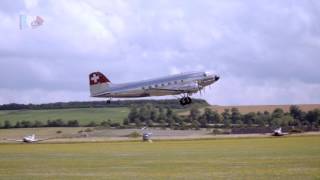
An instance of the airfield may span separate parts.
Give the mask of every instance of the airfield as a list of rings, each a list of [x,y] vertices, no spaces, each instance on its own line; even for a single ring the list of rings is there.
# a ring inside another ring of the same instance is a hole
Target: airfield
[[[5,143],[0,143],[0,179],[271,179],[320,179],[320,135],[306,135],[301,136],[272,137],[268,136],[262,137],[245,137],[239,138],[235,137],[229,138],[174,140],[155,140],[151,143],[135,140],[94,142],[52,143],[25,144]]]
[[[122,129],[98,127],[43,127],[39,128],[22,128],[0,129],[0,179],[201,179],[311,179],[320,179],[320,132],[308,132],[277,137],[271,136],[271,133],[261,134],[213,134],[212,129],[188,130],[175,130],[158,128],[145,130],[153,133],[151,142],[142,142],[141,137],[135,137],[129,136],[135,132],[144,133],[142,129]],[[24,120],[39,120],[44,122],[49,119],[60,118],[64,120],[71,120],[76,116],[82,126],[93,120],[99,123],[108,118],[115,122],[121,122],[123,118],[127,116],[129,109],[125,107],[119,108],[88,108],[41,110],[9,110],[0,112],[0,122],[9,119],[13,122]],[[3,138],[18,139],[34,133],[38,138],[53,138],[48,140],[32,144],[26,144],[7,141]],[[240,112],[253,111],[251,106],[239,107]],[[269,108],[271,110],[279,106],[261,106],[259,111]],[[221,111],[227,107],[221,106],[212,106],[216,111]],[[320,106],[316,105],[310,106],[304,105],[305,111]],[[185,114],[187,110],[174,110],[178,113]],[[290,106],[281,106],[286,111]]]

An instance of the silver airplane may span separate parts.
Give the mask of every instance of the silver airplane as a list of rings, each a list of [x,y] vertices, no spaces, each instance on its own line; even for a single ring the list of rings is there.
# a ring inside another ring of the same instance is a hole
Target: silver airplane
[[[275,136],[283,136],[289,134],[287,133],[282,132],[282,128],[281,127],[279,128],[274,130],[272,135]]]
[[[41,139],[36,138],[34,134],[31,134],[33,135],[23,137],[22,139],[6,139],[6,138],[3,140],[11,141],[20,142],[29,143],[33,143],[46,140],[50,139],[51,138]]]
[[[114,84],[104,75],[100,72],[94,72],[89,75],[90,93],[91,97],[109,98],[110,99],[106,102],[110,104],[111,98],[133,98],[155,96],[178,95],[182,96],[179,101],[181,105],[187,105],[193,102],[189,96],[200,91],[206,87],[214,83],[220,79],[219,75],[212,74],[208,72],[197,72],[185,73],[147,80],[135,82],[126,83],[118,84]]]

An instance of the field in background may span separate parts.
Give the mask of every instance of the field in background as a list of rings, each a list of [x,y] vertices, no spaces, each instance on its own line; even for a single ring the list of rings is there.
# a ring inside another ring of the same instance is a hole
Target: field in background
[[[320,178],[320,136],[308,136],[303,137],[261,138],[237,139],[197,140],[191,141],[163,141],[151,143],[133,142],[84,143],[64,144],[0,144],[0,179],[316,179]]]
[[[48,120],[52,120],[61,119],[65,121],[72,120],[78,120],[81,125],[85,125],[92,121],[99,123],[105,120],[106,122],[109,118],[113,122],[118,122],[122,123],[123,119],[127,116],[129,112],[129,108],[122,107],[124,108],[88,108],[66,109],[42,110],[12,110],[0,111],[0,123],[2,123],[6,120],[8,120],[14,125],[18,121],[28,120],[32,122],[36,120],[42,121],[44,124]]]
[[[288,112],[291,105],[245,105],[231,106],[227,106],[213,105],[208,107],[212,109],[212,110],[216,110],[219,114],[220,113],[224,112],[225,109],[227,109],[231,110],[233,107],[238,108],[239,112],[243,114],[245,114],[251,112],[262,112],[267,111],[271,113],[277,108],[280,108],[284,110],[284,112]],[[317,108],[320,109],[320,104],[299,104],[301,105],[297,105],[302,111],[307,112],[311,110],[313,110]],[[187,111],[180,111],[179,114],[182,115],[187,115],[190,113]],[[205,108],[201,108],[199,109],[203,112],[206,107]]]
[[[280,108],[284,110],[284,112],[288,112],[291,105],[248,105],[230,106],[222,106],[215,105],[211,106],[211,109],[216,110],[220,113],[221,113],[225,110],[223,109],[230,109],[234,107],[239,109],[240,112],[244,114],[247,113],[252,112],[256,112],[261,111],[259,112],[269,111],[270,113],[274,111],[276,108]],[[320,104],[299,104],[301,105],[297,105],[302,111],[307,112],[311,110],[313,110],[317,108],[320,109]]]

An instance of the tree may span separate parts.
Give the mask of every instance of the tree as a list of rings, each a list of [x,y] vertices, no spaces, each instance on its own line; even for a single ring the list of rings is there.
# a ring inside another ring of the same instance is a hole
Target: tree
[[[166,119],[166,116],[163,108],[161,106],[159,109],[159,115],[157,121],[157,122],[161,123],[161,121]]]
[[[128,115],[128,119],[130,123],[136,122],[135,121],[135,119],[138,118],[139,114],[138,116],[138,111],[136,106],[133,106],[133,108],[132,106]]]
[[[291,105],[293,106],[290,106],[289,110],[291,115],[294,119],[301,120],[303,119],[303,113],[301,109],[300,110],[299,106],[295,105]]]
[[[198,108],[194,107],[192,107],[190,111],[190,115],[189,116],[192,122],[192,120],[198,120],[201,115],[201,113]]]
[[[238,109],[239,108],[235,108],[235,107],[231,109],[231,119],[233,124],[235,124],[240,121],[241,121],[241,115]]]
[[[123,123],[123,125],[129,125],[129,120],[126,116],[126,118],[124,118]]]
[[[283,114],[284,116],[284,112],[281,108],[277,108],[273,111],[272,115],[272,119],[277,118],[282,118]]]
[[[47,126],[50,127],[64,127],[65,126],[65,122],[61,119],[57,119],[55,120],[48,120],[47,122]]]
[[[25,128],[29,128],[33,126],[32,125],[30,121],[24,120],[21,122],[21,127]]]
[[[256,113],[254,112],[250,112],[246,114],[245,114],[243,118],[244,125],[245,124],[249,126],[251,126],[256,120]]]
[[[223,113],[222,112],[223,122],[225,127],[230,127],[231,123],[231,119],[230,110],[229,109],[225,109]]]
[[[198,121],[199,120],[192,120],[192,126],[197,130],[199,130],[200,124]]]
[[[206,116],[201,116],[198,121],[199,122],[199,126],[202,128],[206,128],[207,126],[207,121],[205,117]]]
[[[21,124],[20,121],[17,121],[14,127],[17,128],[21,128]]]
[[[205,108],[204,112],[201,119],[203,119],[200,121],[206,121],[206,123],[220,123],[221,121],[221,117],[217,111],[212,111],[212,109],[210,108]]]
[[[142,106],[139,110],[139,111],[138,115],[141,122],[145,122],[150,119],[150,109],[145,105],[146,106]]]
[[[150,114],[150,118],[153,122],[157,122],[158,116],[159,112],[158,114],[158,109],[154,108],[152,108]]]
[[[281,120],[281,124],[279,125],[286,127],[293,124],[294,120],[292,116],[289,114],[288,115],[284,115]]]
[[[142,125],[141,120],[138,118],[136,118],[134,122],[135,123],[137,127],[141,127]]]
[[[266,116],[260,112],[258,112],[255,119],[255,123],[259,125],[260,127],[264,127],[266,125],[267,121],[264,117]]]
[[[7,119],[4,123],[4,126],[3,127],[7,129],[10,128],[12,128],[11,122],[8,120]]]
[[[315,126],[319,126],[320,124],[320,109],[315,109],[311,111],[308,111],[307,115],[306,113],[306,121],[310,124]]]
[[[279,118],[272,118],[272,119],[270,123],[271,127],[276,128],[280,126],[282,122],[283,121]]]
[[[43,127],[44,125],[41,121],[37,120],[36,120],[33,125],[33,127]]]

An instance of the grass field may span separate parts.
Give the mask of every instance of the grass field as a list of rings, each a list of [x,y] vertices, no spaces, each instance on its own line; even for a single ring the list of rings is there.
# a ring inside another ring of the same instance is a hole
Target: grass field
[[[122,123],[123,119],[127,116],[129,112],[129,108],[79,108],[77,109],[65,109],[43,110],[18,110],[0,111],[0,123],[2,123],[6,120],[10,120],[13,125],[18,121],[27,120],[32,122],[36,120],[41,121],[45,123],[49,120],[61,119],[65,121],[72,120],[78,120],[81,125],[85,125],[94,120],[97,123],[101,122],[101,121],[110,119],[114,122],[118,122]]]
[[[231,139],[204,140],[184,141],[161,141],[152,143],[132,142],[83,143],[65,144],[0,144],[0,179],[320,179],[320,136],[308,136],[303,137],[263,138]]]

